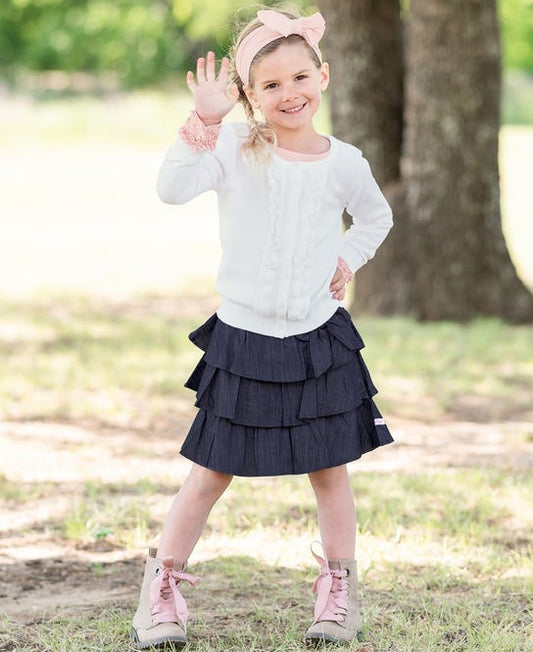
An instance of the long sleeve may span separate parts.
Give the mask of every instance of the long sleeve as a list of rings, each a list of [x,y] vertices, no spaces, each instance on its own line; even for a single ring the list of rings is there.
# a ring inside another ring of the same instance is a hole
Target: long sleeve
[[[353,221],[352,225],[344,234],[339,255],[344,259],[353,273],[373,257],[378,247],[384,240],[393,224],[391,209],[375,180],[371,172],[369,164],[363,157],[359,155],[357,172],[358,182],[354,191],[348,200],[346,208]]]
[[[175,142],[167,151],[159,171],[157,182],[157,193],[163,202],[171,204],[182,204],[187,202],[202,193],[208,190],[216,189],[222,179],[223,171],[219,162],[212,152],[194,152],[179,136]]]
[[[230,124],[221,128],[214,150],[197,151],[185,142],[181,134],[167,151],[159,172],[157,182],[157,191],[161,200],[170,204],[182,204],[209,190],[220,190],[224,184],[226,163],[229,156],[234,155],[236,135]]]

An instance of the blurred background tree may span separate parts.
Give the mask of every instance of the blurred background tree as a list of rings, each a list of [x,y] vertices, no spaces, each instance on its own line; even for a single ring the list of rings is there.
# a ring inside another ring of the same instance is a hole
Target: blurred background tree
[[[116,0],[3,0],[0,4],[0,76],[13,79],[17,72],[59,70],[69,72],[79,71],[113,76],[123,85],[129,87],[151,84],[172,77],[188,68],[192,59],[209,44],[221,57],[231,40],[232,18],[238,10],[246,17],[254,10],[256,3],[238,0]],[[533,2],[529,0],[499,0],[503,47],[503,65],[506,70],[533,73]],[[300,0],[293,3],[306,11],[315,10],[317,2]],[[263,4],[272,5],[273,0],[266,0]]]
[[[245,21],[254,10],[252,3],[239,0],[119,0],[23,0],[2,0],[0,7],[0,73],[4,79],[15,80],[20,73],[50,71],[83,72],[115,79],[121,86],[130,87],[152,84],[179,75],[190,67],[192,60],[207,47],[214,48],[219,57],[226,52],[232,37],[232,19],[241,15]],[[305,9],[312,4],[304,0],[295,4]],[[266,0],[265,5],[272,5],[273,1]]]
[[[378,258],[358,274],[357,306],[387,314],[410,312],[422,318],[465,318],[479,314],[494,314],[518,320],[530,319],[531,299],[514,275],[501,232],[498,198],[497,139],[499,123],[500,61],[504,71],[503,122],[533,124],[533,0],[322,0],[318,4],[325,11],[330,29],[324,41],[324,51],[333,64],[330,92],[333,133],[363,149],[380,183],[385,186],[397,218],[411,210],[412,221],[398,219]],[[43,0],[2,0],[0,7],[0,80],[23,89],[29,80],[42,80],[51,70],[65,81],[65,90],[75,90],[83,72],[94,88],[131,88],[154,85],[170,80],[182,85],[185,72],[208,47],[220,57],[228,51],[236,21],[248,21],[259,5],[248,0]],[[471,242],[462,267],[455,259],[453,273],[437,262],[443,251],[439,245],[447,234],[422,223],[408,232],[422,214],[417,188],[429,190],[433,183],[416,175],[427,169],[430,161],[439,174],[442,206],[429,206],[438,199],[433,191],[424,210],[432,215],[431,226],[443,225],[447,208],[462,226],[475,202],[460,203],[455,189],[462,160],[465,139],[481,137],[490,132],[492,141],[476,157],[479,181],[468,197],[481,194],[488,202],[486,210],[478,204],[479,223],[471,222],[471,237],[456,241],[459,247]],[[428,302],[434,300],[436,284],[441,284],[441,304],[455,307],[455,313],[414,306],[413,294],[417,277]],[[449,144],[438,137],[443,118],[456,117],[464,135]],[[467,63],[478,59],[481,51],[494,75],[477,70],[473,77]],[[491,244],[478,259],[484,261],[475,271],[468,265],[473,249],[481,249],[484,242]],[[307,13],[317,10],[317,2],[301,0],[292,3]],[[422,99],[415,112],[405,109],[416,105],[405,98],[404,88]],[[453,288],[460,282],[470,292],[461,303]],[[461,108],[477,105],[468,120]],[[481,17],[489,19],[490,34],[481,27]],[[428,235],[426,245],[419,239],[426,230]],[[481,124],[491,112],[491,124]],[[504,276],[509,282],[495,289]],[[450,156],[442,155],[447,143]],[[427,34],[434,29],[434,42]],[[459,45],[465,56],[457,56]],[[414,274],[413,260],[419,260]],[[415,248],[413,235],[420,240]],[[433,262],[433,275],[427,273]],[[498,29],[496,8],[501,22]]]
[[[499,0],[498,4],[502,33],[502,51],[504,68],[533,72],[533,2],[529,0]]]

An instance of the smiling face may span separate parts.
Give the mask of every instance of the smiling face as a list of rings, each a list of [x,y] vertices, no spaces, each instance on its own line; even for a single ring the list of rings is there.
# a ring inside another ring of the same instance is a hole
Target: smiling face
[[[326,89],[329,81],[329,68],[326,62],[318,69],[307,47],[301,42],[283,43],[272,52],[262,57],[251,69],[251,85],[244,89],[253,107],[262,111],[265,121],[276,133],[280,145],[306,137],[317,136],[312,123],[312,119],[318,109],[321,99],[321,92]]]

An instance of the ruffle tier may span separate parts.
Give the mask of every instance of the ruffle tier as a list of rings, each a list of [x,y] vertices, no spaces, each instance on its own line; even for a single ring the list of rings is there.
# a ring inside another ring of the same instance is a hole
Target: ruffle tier
[[[181,448],[182,455],[203,466],[233,475],[254,476],[307,473],[353,461],[365,453],[393,440],[372,398],[377,392],[360,352],[364,344],[347,311],[340,307],[327,322],[313,331],[284,338],[261,335],[225,324],[215,314],[188,336],[204,353],[185,385],[196,392],[196,406],[200,409]]]

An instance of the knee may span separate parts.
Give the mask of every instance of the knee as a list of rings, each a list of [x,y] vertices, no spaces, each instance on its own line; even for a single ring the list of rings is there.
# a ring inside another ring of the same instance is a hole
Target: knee
[[[194,465],[189,476],[189,480],[194,487],[195,491],[200,499],[211,500],[215,500],[221,496],[230,483],[233,477],[232,475],[211,470],[198,465]]]
[[[326,493],[332,491],[338,491],[340,487],[341,487],[348,482],[347,468],[344,464],[343,466],[335,467],[309,473],[309,478],[312,486],[315,493]]]

